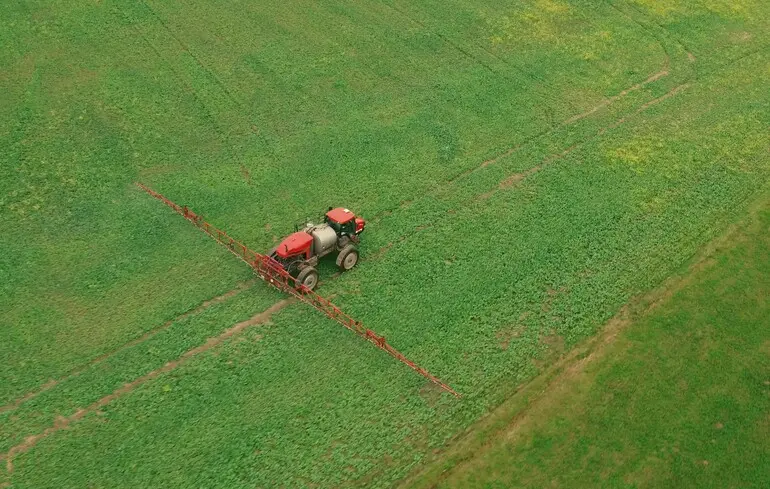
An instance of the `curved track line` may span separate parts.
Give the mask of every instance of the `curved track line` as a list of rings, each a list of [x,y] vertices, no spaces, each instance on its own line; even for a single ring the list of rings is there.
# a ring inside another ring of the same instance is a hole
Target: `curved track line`
[[[175,369],[195,356],[212,349],[251,326],[268,323],[273,315],[294,301],[290,298],[278,302],[264,311],[257,314],[245,321],[238,323],[227,329],[217,336],[209,338],[206,342],[184,353],[176,359],[130,382],[123,385],[108,395],[66,417],[58,417],[52,426],[37,434],[29,436],[21,443],[13,447],[0,458],[6,460],[6,469],[9,475],[14,471],[13,460],[19,455],[31,449],[40,441],[80,420],[90,413],[94,412],[145,383],[165,373]]]
[[[148,9],[158,22],[168,33],[185,53],[186,52],[205,73],[212,78],[226,96],[239,108],[243,107],[240,101],[234,96],[230,90],[213,71],[204,64],[193,52],[189,47],[169,26],[151,5],[145,0],[141,0],[142,4]]]
[[[113,350],[102,354],[87,363],[68,372],[58,379],[52,379],[36,390],[31,391],[8,404],[0,407],[0,414],[16,409],[26,402],[49,390],[62,382],[82,374],[88,369],[106,360],[114,355],[131,347],[140,344],[159,333],[167,329],[173,324],[190,316],[195,315],[214,305],[221,303],[247,289],[258,280],[254,278],[239,284],[233,289],[219,296],[206,300],[196,307],[172,319]]]

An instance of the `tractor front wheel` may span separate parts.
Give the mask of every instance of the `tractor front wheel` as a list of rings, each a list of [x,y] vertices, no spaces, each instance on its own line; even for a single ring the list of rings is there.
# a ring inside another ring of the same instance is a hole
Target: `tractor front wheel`
[[[309,266],[302,269],[299,273],[296,278],[298,285],[305,288],[309,290],[313,290],[316,286],[318,282],[318,273],[313,267],[309,267]]]
[[[336,261],[337,266],[343,271],[348,271],[355,267],[358,261],[359,257],[358,251],[354,245],[347,245],[339,254]]]

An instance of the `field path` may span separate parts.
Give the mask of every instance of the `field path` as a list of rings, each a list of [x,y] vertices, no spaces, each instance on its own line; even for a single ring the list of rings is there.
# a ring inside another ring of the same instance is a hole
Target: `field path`
[[[553,127],[527,138],[518,144],[509,148],[454,176],[437,186],[424,196],[433,195],[445,190],[457,182],[514,154],[526,146],[543,138],[553,133],[557,130],[575,123],[592,115],[622,99],[632,93],[642,89],[670,74],[668,57],[662,69],[650,75],[643,81],[635,84],[614,95],[607,98],[587,111],[573,116]],[[414,203],[416,199],[406,199],[401,201],[397,208],[383,211],[371,217],[371,222],[376,222],[384,216],[389,215],[396,210],[401,210],[408,207]],[[641,105],[633,115],[658,103],[668,97],[664,96]],[[616,125],[605,128],[600,134],[623,123],[627,119],[623,118]],[[536,172],[540,165],[524,173]],[[681,86],[675,89],[677,93]],[[674,92],[667,95],[674,95]]]
[[[175,369],[197,355],[208,351],[218,346],[226,340],[253,326],[268,323],[273,315],[293,302],[293,299],[284,299],[274,304],[270,307],[247,320],[238,323],[227,329],[217,336],[210,338],[204,343],[186,352],[176,359],[120,387],[108,395],[67,417],[59,417],[54,424],[40,433],[28,437],[21,443],[13,447],[7,452],[0,456],[0,460],[6,460],[6,469],[9,474],[13,473],[13,461],[16,456],[29,450],[41,440],[62,430],[81,419],[88,414],[96,411],[122,396],[129,393],[146,382]]]
[[[479,200],[486,200],[499,190],[503,190],[510,187],[554,162],[563,158],[586,143],[600,137],[608,131],[616,128],[625,123],[631,117],[638,115],[651,107],[660,103],[680,93],[691,85],[687,83],[675,87],[665,94],[650,101],[643,104],[631,113],[620,118],[615,122],[598,130],[595,135],[572,145],[560,152],[549,156],[539,164],[525,171],[512,174],[501,181],[496,189],[491,190],[479,196]]]
[[[652,75],[642,82],[636,84],[621,92],[616,95],[606,99],[587,111],[572,117],[564,121],[563,125],[571,124],[591,115],[601,109],[611,104],[632,92],[640,89],[651,83],[652,83],[669,74],[669,70],[666,68]]]
[[[199,314],[211,306],[221,303],[233,297],[252,286],[258,280],[254,278],[241,283],[226,293],[204,301],[199,305],[164,323],[113,350],[102,354],[87,363],[72,370],[57,379],[51,379],[37,389],[29,392],[10,403],[0,407],[0,414],[16,409],[26,402],[49,390],[64,381],[82,374],[88,369],[129,348],[142,343],[150,338],[167,329],[173,324],[190,316]]]

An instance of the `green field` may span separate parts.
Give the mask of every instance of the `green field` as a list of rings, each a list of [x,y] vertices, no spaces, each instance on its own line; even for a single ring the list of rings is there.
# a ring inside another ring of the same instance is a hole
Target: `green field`
[[[626,304],[671,276],[758,200],[770,179],[770,4],[757,0],[609,0],[298,2],[75,1],[69,2],[20,1],[3,7],[0,60],[0,216],[5,232],[0,235],[0,487],[390,487],[452,447],[454,439],[577,346],[591,339]],[[357,269],[333,279],[334,265],[323,267],[320,292],[464,395],[456,399],[307,306],[286,302],[229,253],[132,184],[138,180],[201,214],[256,250],[266,250],[302,219],[336,205],[349,207],[369,220]]]
[[[579,347],[550,371],[511,398],[471,430],[450,452],[441,454],[402,487],[463,488],[548,487],[664,487],[765,488],[770,482],[770,409],[770,231],[770,195],[766,195],[748,217],[706,248],[687,268],[632,305],[605,329],[595,342]]]

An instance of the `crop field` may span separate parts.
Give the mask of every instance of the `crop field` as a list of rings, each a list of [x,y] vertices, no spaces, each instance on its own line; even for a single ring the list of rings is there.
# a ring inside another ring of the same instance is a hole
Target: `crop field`
[[[770,3],[759,0],[469,0],[303,1],[23,1],[3,6],[0,59],[0,250],[0,488],[95,487],[391,487],[449,448],[466,430],[603,327],[628,302],[661,284],[766,194],[770,173]],[[287,299],[255,277],[250,268],[133,184],[141,181],[257,250],[267,250],[302,220],[339,204],[367,218],[358,267],[337,277],[333,261],[321,267],[320,292],[463,395],[456,399],[306,305]]]
[[[631,303],[590,342],[579,346],[471,428],[471,434],[438,455],[398,487],[420,488],[595,487],[630,487],[765,488],[770,482],[770,422],[767,399],[770,391],[770,199],[767,194],[749,210],[749,215],[708,245],[681,270],[658,287]]]

